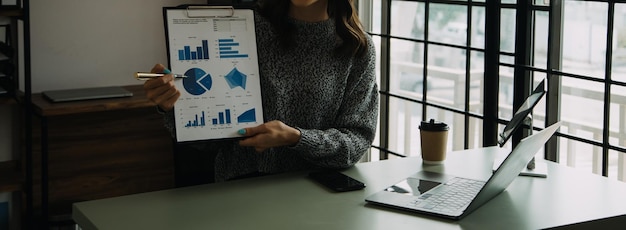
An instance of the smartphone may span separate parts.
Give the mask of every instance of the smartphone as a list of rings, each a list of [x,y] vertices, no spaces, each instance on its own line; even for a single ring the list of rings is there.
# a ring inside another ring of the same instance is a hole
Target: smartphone
[[[315,172],[311,172],[309,175],[310,178],[317,182],[334,191],[339,192],[343,192],[357,190],[365,188],[365,184],[353,178],[339,172],[335,171],[319,171]]]

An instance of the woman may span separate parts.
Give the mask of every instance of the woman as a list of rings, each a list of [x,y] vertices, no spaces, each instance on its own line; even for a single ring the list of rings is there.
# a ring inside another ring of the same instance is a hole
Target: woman
[[[264,117],[267,122],[261,125],[240,130],[243,140],[210,142],[198,147],[204,151],[215,153],[215,181],[221,181],[248,176],[297,170],[308,170],[326,168],[336,169],[349,167],[358,162],[371,145],[375,134],[378,105],[378,95],[374,72],[375,64],[375,51],[371,39],[362,29],[351,0],[260,0],[256,9],[255,20]],[[173,76],[167,76],[147,81],[144,85],[148,98],[157,104],[165,113],[166,126],[175,134],[172,109],[180,94],[173,84]],[[160,73],[166,69],[158,63],[151,71]]]

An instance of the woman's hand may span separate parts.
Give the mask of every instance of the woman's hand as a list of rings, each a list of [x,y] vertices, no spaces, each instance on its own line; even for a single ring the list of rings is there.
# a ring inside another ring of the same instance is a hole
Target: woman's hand
[[[181,94],[176,88],[174,82],[174,77],[171,73],[164,76],[148,80],[144,84],[144,89],[146,93],[147,98],[159,106],[162,110],[167,111],[171,110]],[[153,73],[163,73],[166,68],[161,64],[156,64],[151,71]]]
[[[300,139],[301,134],[299,130],[289,126],[280,121],[274,120],[255,127],[242,129],[238,132],[248,138],[246,138],[238,142],[242,146],[247,146],[254,147],[257,152],[261,152],[269,148],[283,146],[288,146],[297,144]]]

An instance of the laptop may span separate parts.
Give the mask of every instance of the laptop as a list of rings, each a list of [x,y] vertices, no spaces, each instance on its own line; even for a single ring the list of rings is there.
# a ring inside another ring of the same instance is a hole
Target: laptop
[[[533,156],[544,145],[560,126],[560,121],[526,138],[517,145],[487,181],[471,179],[458,176],[426,171],[421,171],[412,175],[400,182],[369,196],[365,200],[370,203],[390,207],[451,219],[461,219],[505,190],[508,185],[515,179]]]
[[[128,97],[133,96],[133,93],[119,86],[110,86],[108,87],[82,88],[75,89],[57,90],[43,91],[42,94],[43,96],[53,102],[64,102],[84,100],[113,98]]]

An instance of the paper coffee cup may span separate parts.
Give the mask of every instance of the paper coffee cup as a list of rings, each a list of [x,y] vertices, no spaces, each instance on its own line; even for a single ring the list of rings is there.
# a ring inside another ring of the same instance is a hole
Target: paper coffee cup
[[[429,121],[422,121],[419,127],[420,131],[421,147],[422,152],[421,156],[424,164],[442,164],[446,157],[447,147],[447,141],[449,126],[442,122],[436,122],[433,118]]]

